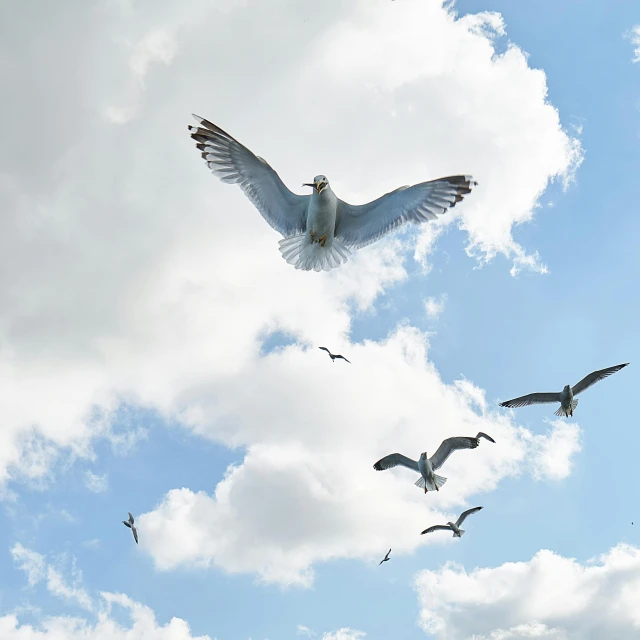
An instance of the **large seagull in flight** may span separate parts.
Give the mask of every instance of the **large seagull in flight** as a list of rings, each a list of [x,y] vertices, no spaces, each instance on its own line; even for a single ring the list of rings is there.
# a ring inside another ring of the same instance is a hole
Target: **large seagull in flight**
[[[238,185],[270,225],[284,237],[279,243],[281,254],[287,262],[302,270],[328,271],[346,262],[351,250],[366,246],[408,222],[418,223],[433,220],[461,201],[476,183],[470,175],[455,175],[396,189],[365,205],[351,205],[339,199],[333,192],[326,176],[318,174],[312,181],[303,185],[313,189],[311,195],[298,195],[290,191],[267,162],[252,152],[219,127],[207,120],[193,114],[198,126],[189,126],[190,133],[208,166],[222,181]]]

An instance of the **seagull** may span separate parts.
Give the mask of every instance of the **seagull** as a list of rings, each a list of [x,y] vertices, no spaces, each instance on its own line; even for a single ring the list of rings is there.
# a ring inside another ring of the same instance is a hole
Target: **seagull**
[[[439,490],[445,483],[447,478],[435,474],[434,471],[441,467],[453,451],[461,449],[473,449],[479,446],[480,438],[484,438],[495,444],[492,438],[483,432],[479,432],[476,437],[452,437],[444,440],[433,456],[429,459],[424,451],[417,462],[399,453],[395,453],[385,456],[373,465],[374,470],[386,470],[401,465],[420,473],[420,478],[414,483],[417,487],[424,488],[425,494],[429,490]]]
[[[333,363],[336,359],[342,359],[349,363],[351,362],[348,359],[341,355],[337,354],[333,354],[325,347],[319,347],[319,349],[326,351],[329,355]]]
[[[465,531],[459,528],[468,516],[479,511],[484,508],[481,506],[472,508],[463,512],[455,523],[449,522],[445,525],[435,525],[426,529],[420,533],[421,535],[433,532],[439,530],[453,530],[453,537],[461,537]]]
[[[389,549],[389,550],[384,558],[380,561],[379,566],[384,562],[388,561],[390,560],[389,556],[391,552],[391,549]]]
[[[129,527],[132,531],[135,542],[138,544],[138,538],[137,529],[134,525],[134,519],[133,515],[129,512],[128,513],[129,517],[129,521],[122,521],[125,526]]]
[[[499,406],[513,408],[537,404],[555,403],[559,402],[562,406],[553,414],[559,417],[564,416],[566,417],[573,416],[573,412],[578,404],[578,400],[573,398],[599,381],[627,366],[630,363],[624,363],[590,373],[574,386],[566,385],[560,393],[550,392],[533,393],[500,403]]]
[[[361,248],[377,240],[407,222],[417,223],[434,220],[464,198],[477,183],[468,175],[455,175],[396,189],[367,204],[351,205],[339,199],[333,192],[325,175],[316,175],[312,182],[302,184],[313,189],[312,195],[298,195],[290,191],[267,162],[252,152],[215,124],[192,113],[199,126],[188,126],[191,136],[210,170],[224,182],[238,185],[270,225],[284,237],[279,242],[279,251],[288,263],[302,270],[328,271],[347,261],[353,249]]]

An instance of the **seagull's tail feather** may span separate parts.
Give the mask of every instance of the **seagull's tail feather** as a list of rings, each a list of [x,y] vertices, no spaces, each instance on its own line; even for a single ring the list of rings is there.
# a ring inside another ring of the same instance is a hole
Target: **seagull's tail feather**
[[[569,413],[570,412],[566,411],[565,410],[562,406],[553,414],[559,417],[568,417]],[[572,401],[571,406],[571,411],[575,410],[578,404],[579,400],[574,398]]]
[[[423,476],[420,476],[414,484],[418,487],[424,489],[426,484],[428,490],[436,490],[436,487],[431,483],[427,483]],[[440,476],[434,473],[434,478],[438,489],[442,487],[446,482],[448,478]]]
[[[465,530],[461,529],[459,529],[459,535],[457,536],[456,535],[454,531],[454,537],[459,537],[461,537],[465,532]]]
[[[301,270],[328,271],[347,261],[351,252],[335,239],[327,238],[324,248],[318,242],[312,243],[306,233],[279,240],[279,249],[284,259],[290,264]]]

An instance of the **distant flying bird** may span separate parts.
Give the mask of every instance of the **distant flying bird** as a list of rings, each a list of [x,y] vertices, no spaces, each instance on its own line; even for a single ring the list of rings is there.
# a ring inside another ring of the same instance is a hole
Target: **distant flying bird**
[[[553,414],[559,417],[564,416],[566,417],[573,416],[573,412],[578,404],[578,400],[573,398],[599,381],[627,366],[630,363],[625,363],[597,371],[592,372],[571,388],[570,385],[566,385],[561,392],[549,392],[533,393],[500,403],[499,406],[511,408],[515,408],[537,404],[555,403],[559,402],[562,406]]]
[[[467,517],[472,514],[484,508],[481,505],[463,512],[455,523],[449,522],[445,525],[435,525],[426,529],[420,533],[421,535],[440,530],[449,530],[453,531],[453,537],[461,537],[465,531],[459,528]]]
[[[129,512],[128,513],[129,517],[129,521],[122,521],[125,526],[129,527],[132,531],[135,542],[138,544],[138,536],[136,527],[134,525],[134,519],[133,515]]]
[[[342,359],[349,363],[351,362],[348,359],[341,355],[337,354],[333,354],[325,347],[319,347],[319,349],[326,351],[329,355],[333,363],[336,359]]]
[[[384,558],[380,561],[379,566],[384,562],[390,560],[389,556],[391,552],[391,549],[389,549],[389,550]]]
[[[433,456],[429,459],[424,451],[417,462],[399,453],[395,453],[388,455],[376,462],[372,467],[376,470],[386,470],[399,465],[409,468],[421,474],[420,478],[414,483],[417,487],[424,488],[425,493],[429,490],[439,490],[445,483],[447,478],[435,474],[434,471],[441,467],[453,451],[461,449],[473,449],[479,446],[479,438],[484,438],[495,444],[493,439],[485,433],[479,432],[476,437],[452,437],[444,440]]]
[[[267,162],[254,154],[231,136],[214,124],[193,114],[199,126],[188,128],[210,170],[224,182],[238,184],[271,227],[284,236],[279,242],[280,253],[287,262],[302,270],[328,271],[347,261],[351,249],[361,248],[379,239],[407,222],[417,223],[434,220],[464,198],[477,183],[469,175],[457,175],[399,188],[365,205],[351,205],[336,197],[325,175],[317,175],[312,182],[302,185],[314,188],[311,195],[298,195],[290,191]]]

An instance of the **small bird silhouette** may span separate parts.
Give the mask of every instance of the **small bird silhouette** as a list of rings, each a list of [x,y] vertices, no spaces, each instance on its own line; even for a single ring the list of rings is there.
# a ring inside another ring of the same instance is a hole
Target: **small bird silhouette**
[[[137,530],[135,526],[134,525],[134,519],[133,515],[129,512],[128,513],[129,517],[129,521],[122,521],[125,526],[129,527],[132,531],[135,542],[138,544],[138,539]]]
[[[385,557],[380,561],[379,566],[384,562],[390,560],[389,556],[391,552],[391,548],[390,548]]]
[[[332,361],[332,362],[336,359],[342,359],[349,363],[351,362],[348,359],[341,355],[337,354],[333,354],[325,347],[319,347],[319,349],[326,351],[330,357]]]

